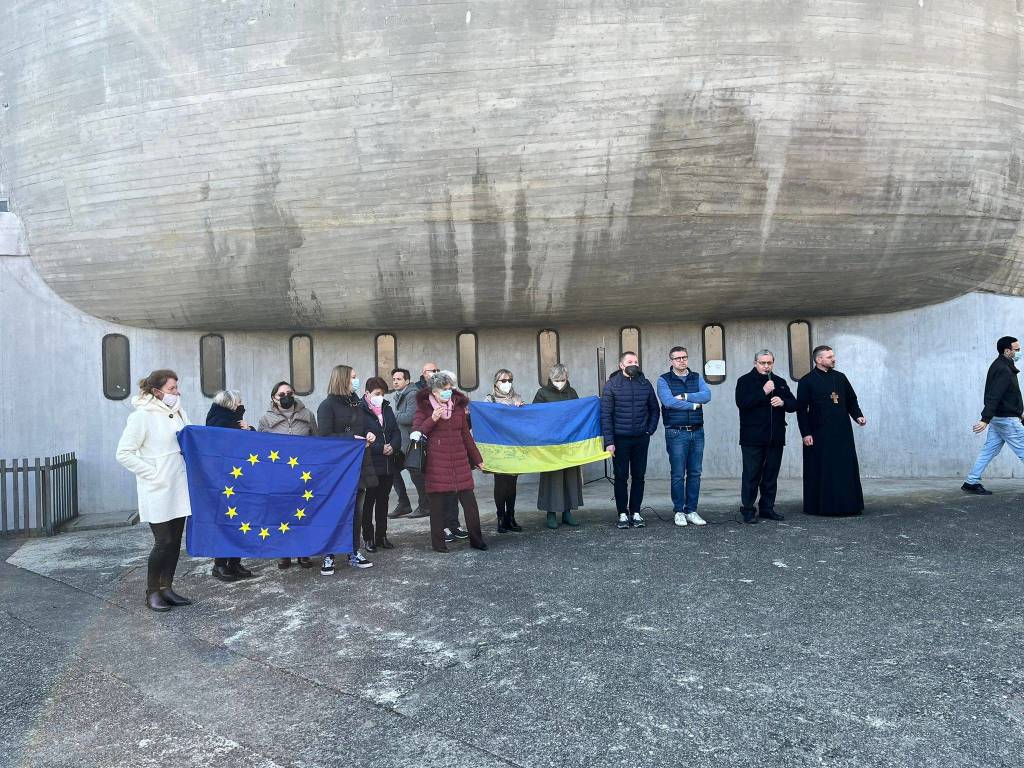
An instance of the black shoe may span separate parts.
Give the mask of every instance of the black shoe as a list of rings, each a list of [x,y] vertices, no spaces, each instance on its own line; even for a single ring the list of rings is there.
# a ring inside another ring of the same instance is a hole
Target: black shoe
[[[192,601],[189,599],[176,593],[172,588],[165,588],[158,591],[165,601],[165,602],[172,606],[184,606],[191,605]]]
[[[313,568],[314,566],[313,560],[309,557],[298,557],[297,560],[300,566],[306,569]]]
[[[758,515],[762,518],[766,518],[775,521],[781,521],[785,519],[784,515],[781,514],[772,509],[773,510],[761,510]]]
[[[376,546],[385,549],[394,549],[394,543],[393,545],[385,535],[376,541]]]
[[[441,546],[443,547],[432,547],[433,551],[440,553],[448,553],[451,551],[445,546]]]
[[[444,531],[444,539],[445,543],[451,543],[455,541],[455,537],[452,531],[446,528]]]
[[[376,545],[371,541],[367,540],[364,541],[364,545],[363,549],[369,552],[376,552]]]
[[[523,529],[517,522],[514,517],[514,513],[508,513],[507,526],[510,531],[515,532],[521,532]]]
[[[280,558],[277,567],[282,570],[290,568],[291,564],[291,558]]]
[[[149,609],[158,612],[165,612],[170,610],[171,606],[160,593],[159,591],[147,594],[146,599],[146,604]]]
[[[961,487],[961,490],[966,493],[976,495],[993,495],[993,492],[988,490],[980,483],[970,484],[965,482]]]
[[[243,579],[252,578],[254,574],[252,571],[246,568],[239,563],[230,563],[226,566],[226,570],[237,578]]]
[[[409,515],[409,519],[413,519],[429,517],[429,512],[420,507],[415,510]]]
[[[758,518],[755,510],[740,509],[743,518],[743,522],[747,524],[758,524]]]
[[[212,570],[212,576],[217,579],[226,582],[233,582],[238,580],[239,576],[228,570],[228,566],[219,566],[215,565]]]
[[[488,545],[484,542],[481,542],[479,545],[475,544],[471,544],[471,546],[475,549],[482,550],[480,551],[485,551],[488,549]]]
[[[503,512],[498,511],[497,516],[497,533],[505,533],[510,531],[508,520]]]
[[[464,540],[469,538],[469,533],[459,527],[451,528],[451,534],[455,539]]]
[[[402,517],[407,515],[411,515],[413,511],[410,503],[407,501],[405,502],[400,502],[398,506],[391,512],[387,516],[392,519]]]

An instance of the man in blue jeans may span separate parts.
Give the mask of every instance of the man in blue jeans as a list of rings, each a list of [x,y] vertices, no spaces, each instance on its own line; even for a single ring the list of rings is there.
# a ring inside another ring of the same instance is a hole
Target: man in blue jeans
[[[988,465],[1000,452],[1004,444],[1008,444],[1015,454],[1024,462],[1024,405],[1018,379],[1019,371],[1014,364],[1021,360],[1021,344],[1015,337],[1005,336],[997,341],[998,358],[990,365],[986,379],[984,395],[984,405],[980,420],[972,428],[976,434],[988,429],[989,434],[974,466],[967,476],[962,488],[965,493],[980,495],[992,495],[981,483],[981,476]]]
[[[711,400],[711,391],[701,375],[688,367],[688,353],[685,347],[675,346],[669,352],[671,369],[659,378],[657,388],[662,407],[666,444],[671,470],[671,494],[675,516],[674,521],[676,526],[696,525],[701,526],[707,523],[697,512],[704,445],[703,406]]]
[[[619,369],[613,373],[605,385],[601,400],[601,425],[605,449],[612,454],[618,528],[642,527],[646,524],[640,513],[644,492],[647,460],[650,436],[657,430],[659,415],[658,403],[653,388],[640,369],[637,354],[627,351],[620,356]],[[626,489],[631,478],[632,486]]]

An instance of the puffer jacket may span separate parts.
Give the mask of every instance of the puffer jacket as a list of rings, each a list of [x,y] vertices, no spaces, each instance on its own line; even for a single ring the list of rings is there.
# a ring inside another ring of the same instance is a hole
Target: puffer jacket
[[[312,411],[305,407],[301,401],[296,399],[295,404],[291,410],[281,410],[276,404],[272,405],[260,419],[258,426],[258,431],[297,436],[309,436],[317,434],[317,423]]]
[[[462,392],[454,391],[452,398],[453,407],[450,419],[441,419],[436,422],[432,420],[433,407],[430,401],[431,389],[423,389],[417,393],[417,413],[414,423],[414,431],[420,431],[426,440],[426,453],[427,465],[425,476],[427,493],[439,493],[471,490],[475,487],[471,468],[484,462],[470,431],[467,408],[470,399]]]
[[[654,434],[658,426],[660,414],[658,399],[650,382],[641,374],[635,378],[628,378],[619,369],[611,375],[604,388],[601,400],[601,426],[605,446],[614,444],[616,435],[631,437]]]

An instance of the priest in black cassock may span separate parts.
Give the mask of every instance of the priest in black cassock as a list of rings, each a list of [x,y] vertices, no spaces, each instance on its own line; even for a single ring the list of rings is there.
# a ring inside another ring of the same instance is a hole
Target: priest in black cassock
[[[835,370],[835,353],[829,346],[818,346],[813,350],[814,368],[799,381],[797,397],[797,415],[804,446],[804,513],[814,515],[840,516],[861,514],[864,505],[851,418],[863,427],[867,422],[859,407],[856,394],[845,375]]]

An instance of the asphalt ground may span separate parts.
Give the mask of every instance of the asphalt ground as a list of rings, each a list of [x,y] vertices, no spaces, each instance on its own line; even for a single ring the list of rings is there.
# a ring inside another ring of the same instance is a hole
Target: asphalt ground
[[[458,543],[448,556],[429,551],[426,521],[397,520],[388,534],[398,548],[374,554],[375,567],[362,572],[341,566],[334,576],[252,560],[255,579],[225,585],[209,577],[209,561],[182,557],[176,588],[197,604],[157,616],[143,606],[145,563],[152,537],[144,527],[84,531],[0,546],[0,766],[120,767],[161,766],[691,766],[1021,766],[1024,761],[1024,686],[1021,564],[1024,490],[1018,481],[991,482],[992,498],[964,497],[953,479],[910,481],[864,481],[868,508],[862,517],[837,519],[804,517],[790,482],[779,501],[784,523],[737,524],[728,484],[708,483],[705,527],[678,528],[650,513],[646,529],[615,530],[607,485],[588,486],[581,528],[549,531],[540,512],[520,512],[524,533],[499,535],[485,512],[486,553]],[[668,519],[666,486],[650,489],[651,507]],[[524,488],[519,508],[529,508],[531,488]]]

